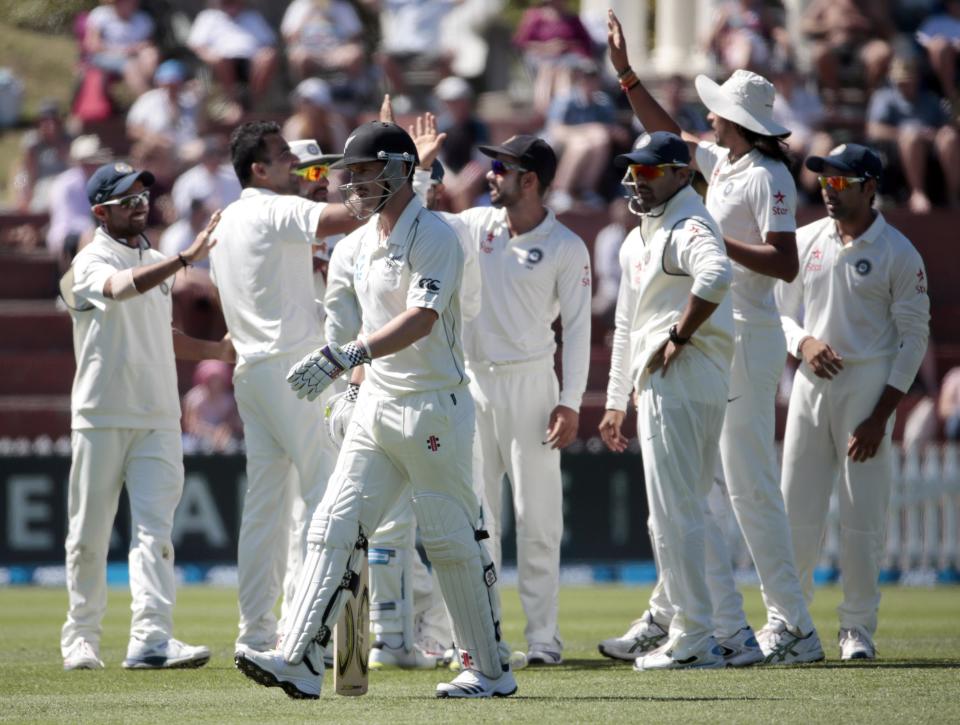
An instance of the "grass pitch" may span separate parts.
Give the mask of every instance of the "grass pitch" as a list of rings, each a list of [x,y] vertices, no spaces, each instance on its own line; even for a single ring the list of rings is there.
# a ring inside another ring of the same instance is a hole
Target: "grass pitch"
[[[129,620],[129,594],[123,590],[111,590],[101,650],[107,670],[63,672],[58,643],[67,594],[59,589],[0,588],[0,722],[191,722],[360,722],[364,723],[489,722],[797,722],[960,722],[960,588],[920,589],[885,589],[877,643],[881,659],[871,664],[840,664],[835,643],[837,588],[819,589],[813,613],[828,655],[827,663],[793,668],[770,667],[698,672],[634,673],[629,665],[602,658],[596,651],[597,640],[618,633],[643,609],[649,590],[614,586],[564,588],[561,601],[561,629],[566,641],[564,665],[548,669],[525,669],[518,673],[519,692],[513,698],[484,701],[443,701],[433,698],[434,685],[449,672],[371,672],[370,694],[356,699],[334,696],[329,673],[320,701],[290,701],[279,689],[258,687],[234,670],[231,655],[237,617],[235,590],[186,586],[179,591],[175,633],[187,642],[208,644],[214,653],[209,666],[195,671],[125,671],[119,667],[125,651]],[[523,646],[521,609],[515,589],[504,591],[505,634],[517,650]],[[746,591],[749,618],[758,627],[763,621],[758,591]]]

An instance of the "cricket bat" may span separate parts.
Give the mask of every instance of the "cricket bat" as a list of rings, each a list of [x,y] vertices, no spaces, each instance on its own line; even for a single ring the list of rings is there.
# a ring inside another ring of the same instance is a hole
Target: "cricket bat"
[[[335,690],[338,695],[351,696],[365,695],[368,688],[369,625],[369,577],[367,556],[363,555],[361,563],[360,578],[357,593],[349,597],[340,618],[334,628],[334,680]]]

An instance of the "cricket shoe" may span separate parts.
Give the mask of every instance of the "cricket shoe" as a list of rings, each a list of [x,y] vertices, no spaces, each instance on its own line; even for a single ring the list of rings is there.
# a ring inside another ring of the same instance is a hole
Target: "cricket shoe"
[[[876,649],[871,637],[866,631],[859,627],[841,628],[839,632],[839,642],[841,654],[841,660],[845,661],[856,660],[872,660],[876,658]]]
[[[558,665],[562,663],[562,653],[551,649],[547,646],[532,644],[529,648],[525,656],[526,664],[530,666],[551,665]]]
[[[415,645],[408,651],[401,647],[391,647],[382,641],[376,640],[371,646],[368,663],[370,669],[374,670],[390,668],[411,669],[432,669],[436,668],[438,660],[436,656],[428,654]]]
[[[64,671],[79,670],[104,669],[104,663],[100,659],[97,650],[91,643],[86,640],[81,638],[74,641],[63,660],[63,667]]]
[[[654,650],[663,644],[668,634],[667,629],[654,620],[652,614],[648,609],[641,617],[633,622],[625,634],[620,637],[606,639],[599,643],[598,648],[599,652],[607,657],[627,661],[635,661],[638,657]]]
[[[710,669],[723,668],[727,664],[724,657],[724,652],[720,645],[711,636],[707,649],[697,654],[680,658],[675,656],[672,646],[665,645],[645,655],[636,658],[633,668],[636,671],[673,670],[678,669]]]
[[[475,669],[465,669],[449,683],[441,683],[436,686],[436,698],[473,698],[506,697],[514,694],[517,690],[517,684],[514,676],[510,668],[505,668],[499,678],[490,678]]]
[[[758,638],[763,655],[765,664],[798,664],[822,661],[826,657],[819,638],[815,629],[806,635],[802,635],[789,629],[784,621],[774,620],[761,629]]]
[[[126,657],[122,664],[123,669],[166,669],[197,668],[206,665],[210,658],[210,650],[204,646],[194,646],[188,645],[174,638],[164,641],[150,644],[132,640],[129,644]]]
[[[234,658],[235,665],[245,676],[266,687],[280,687],[292,699],[316,699],[320,696],[324,669],[323,658],[315,646],[311,646],[299,664],[291,664],[285,661],[281,652],[277,650],[259,652],[248,649],[237,651]]]
[[[732,636],[719,643],[726,665],[732,667],[742,667],[752,665],[763,661],[764,654],[751,627],[747,626],[741,629]]]

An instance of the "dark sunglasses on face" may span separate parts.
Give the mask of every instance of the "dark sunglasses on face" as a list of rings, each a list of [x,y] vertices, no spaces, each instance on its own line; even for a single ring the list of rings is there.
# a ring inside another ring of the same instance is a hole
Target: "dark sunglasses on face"
[[[498,159],[493,159],[491,162],[491,169],[494,174],[500,176],[504,176],[510,171],[515,171],[520,173],[524,173],[528,170],[521,166],[510,162],[502,161]]]
[[[119,206],[124,209],[129,209],[148,204],[150,197],[150,193],[148,189],[141,192],[109,200],[101,203],[100,206]]]

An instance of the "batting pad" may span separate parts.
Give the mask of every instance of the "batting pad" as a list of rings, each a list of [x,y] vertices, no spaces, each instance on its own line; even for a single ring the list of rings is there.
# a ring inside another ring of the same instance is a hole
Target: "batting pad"
[[[348,482],[342,481],[336,499],[330,509],[318,508],[311,522],[307,537],[308,549],[290,612],[289,622],[282,641],[284,660],[295,664],[301,661],[311,641],[318,638],[325,647],[347,598],[342,592],[358,580],[361,561],[366,543],[357,520],[358,497],[355,487]]]
[[[445,601],[450,612],[457,646],[467,654],[471,661],[468,666],[491,678],[499,678],[503,671],[500,643],[499,600],[496,588],[496,575],[492,562],[485,569],[482,544],[476,539],[476,532],[461,504],[451,497],[433,493],[419,493],[413,497],[412,501],[421,533],[421,539],[436,572]]]

